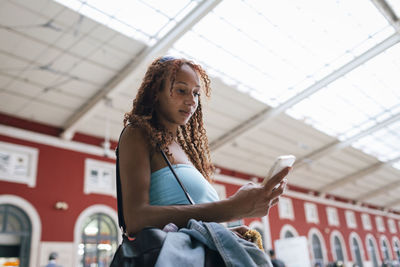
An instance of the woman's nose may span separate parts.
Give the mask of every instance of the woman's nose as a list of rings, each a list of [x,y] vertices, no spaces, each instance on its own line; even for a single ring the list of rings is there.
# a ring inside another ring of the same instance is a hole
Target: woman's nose
[[[188,95],[185,99],[185,104],[190,105],[195,105],[196,103],[196,96],[192,94],[188,94]]]

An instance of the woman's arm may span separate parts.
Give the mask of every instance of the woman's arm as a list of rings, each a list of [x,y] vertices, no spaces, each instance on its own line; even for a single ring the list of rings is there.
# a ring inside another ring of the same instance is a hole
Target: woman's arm
[[[192,205],[160,206],[153,206],[149,205],[149,196],[151,169],[150,160],[150,147],[143,131],[137,128],[127,127],[122,136],[120,141],[119,154],[123,206],[124,216],[128,234],[136,233],[146,226],[162,227],[168,223],[172,222],[181,227],[186,225],[187,221],[192,218],[203,221],[223,222],[246,217],[260,217],[267,214],[270,207],[276,203],[280,194],[283,192],[286,183],[284,180],[277,189],[272,190],[287,174],[290,168],[287,168],[275,176],[264,186],[255,185],[250,183],[240,188],[234,195],[227,199],[216,202]]]

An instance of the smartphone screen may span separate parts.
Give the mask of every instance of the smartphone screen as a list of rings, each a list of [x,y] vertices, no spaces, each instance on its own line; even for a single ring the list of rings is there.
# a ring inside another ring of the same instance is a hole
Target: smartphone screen
[[[268,180],[281,171],[286,167],[292,167],[296,159],[296,157],[292,155],[286,155],[282,156],[279,156],[275,161],[268,174],[265,178],[262,184],[263,185],[265,185],[266,184]]]

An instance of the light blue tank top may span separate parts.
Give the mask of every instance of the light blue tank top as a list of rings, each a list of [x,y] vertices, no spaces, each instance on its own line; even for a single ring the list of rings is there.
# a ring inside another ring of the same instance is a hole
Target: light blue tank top
[[[183,190],[173,175],[172,171],[171,171],[168,166],[156,171],[151,174],[150,193],[150,205],[160,205],[158,206],[190,204],[185,195]],[[177,164],[172,166],[177,175],[196,205],[197,204],[218,201],[219,199],[217,192],[196,168],[188,164]]]

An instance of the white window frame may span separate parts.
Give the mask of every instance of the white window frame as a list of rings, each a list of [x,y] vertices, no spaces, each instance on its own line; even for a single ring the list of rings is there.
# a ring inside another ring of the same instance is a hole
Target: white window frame
[[[280,239],[285,239],[285,235],[287,231],[288,231],[292,233],[294,237],[298,237],[299,235],[297,231],[293,226],[289,224],[285,224],[281,229],[280,234]]]
[[[292,201],[290,198],[284,197],[280,197],[280,199],[278,203],[279,218],[282,219],[288,219],[293,220],[295,219],[293,206]]]
[[[381,235],[380,238],[380,248],[382,257],[382,261],[384,259],[383,244],[385,242],[387,247],[390,260],[393,260],[393,255],[392,250],[393,252],[392,244],[390,243],[388,239],[385,235]]]
[[[74,230],[74,242],[73,244],[75,253],[72,255],[73,259],[73,262],[75,262],[75,266],[79,266],[79,260],[78,253],[81,236],[82,231],[85,220],[85,219],[94,214],[99,213],[103,213],[111,217],[116,225],[118,226],[118,216],[117,211],[110,207],[102,204],[98,204],[87,207],[84,211],[80,213],[75,223]],[[123,242],[122,241],[122,232],[118,231],[118,235],[117,233],[119,243]]]
[[[355,252],[353,248],[353,237],[356,239],[359,247],[361,259],[362,262],[366,261],[365,260],[365,252],[364,250],[362,241],[359,235],[355,232],[351,232],[348,238],[348,242],[352,258],[354,261],[355,263],[356,261],[356,257]]]
[[[335,230],[331,232],[330,238],[331,252],[334,258],[336,259],[337,257],[335,247],[334,237],[338,237],[339,241],[340,241],[343,255],[345,261],[347,261],[348,257],[347,256],[347,250],[346,243],[340,231],[336,230]]]
[[[375,220],[377,227],[377,231],[380,232],[385,232],[385,227],[383,219],[381,216],[377,216],[376,215]]]
[[[116,177],[116,173],[115,164],[113,163],[86,158],[85,161],[85,166],[84,189],[84,193],[87,194],[95,193],[100,194],[109,195],[115,197],[116,197],[116,185],[115,181]],[[102,170],[106,169],[107,170],[111,173],[111,187],[110,189],[106,189],[99,186],[97,187],[94,185],[90,183],[90,174],[93,169]]]
[[[372,226],[371,219],[369,214],[363,213],[362,215],[361,213],[361,218],[364,230],[372,230]]]
[[[357,224],[355,214],[353,211],[347,210],[345,212],[346,223],[348,228],[354,229],[357,228]]]
[[[40,249],[42,229],[42,225],[41,220],[39,214],[33,205],[27,200],[15,195],[9,195],[5,194],[0,196],[0,204],[9,204],[14,205],[22,209],[28,216],[32,226],[31,231],[30,255],[29,267],[37,267],[38,257]]]
[[[396,246],[395,244],[397,243],[399,250],[400,248],[400,241],[398,237],[396,236],[395,235],[392,239],[392,244],[393,254],[393,258],[397,258],[395,259],[400,260],[400,257],[397,255]]]
[[[11,155],[11,162],[15,161],[15,157],[18,155],[23,155],[28,159],[27,166],[27,175],[20,175],[13,173],[2,171],[0,169],[0,180],[9,182],[26,184],[30,187],[35,187],[36,185],[37,170],[37,166],[39,150],[36,148],[20,145],[3,142],[0,141],[0,152],[3,151]]]
[[[312,261],[316,260],[315,259],[314,251],[313,249],[312,242],[312,238],[314,234],[317,236],[320,242],[323,260],[325,262],[328,260],[327,251],[324,237],[318,229],[314,227],[313,227],[309,230],[308,235],[308,244],[312,257]]]
[[[365,239],[366,251],[369,257],[371,262],[372,262],[372,254],[370,253],[374,253],[377,260],[379,266],[381,263],[380,250],[380,246],[376,241],[375,237],[371,234],[369,234],[371,233],[367,234]],[[369,248],[369,240],[371,240],[374,245],[374,251],[371,251]]]
[[[313,203],[307,202],[304,203],[304,208],[305,212],[306,222],[310,223],[314,223],[318,224],[319,223],[319,219],[318,214],[317,205]]]
[[[391,232],[392,234],[397,233],[396,223],[395,223],[394,219],[388,219],[387,222],[390,234]]]
[[[328,223],[328,225],[334,226],[338,226],[340,225],[339,221],[338,212],[336,208],[332,207],[326,207],[326,211]]]

